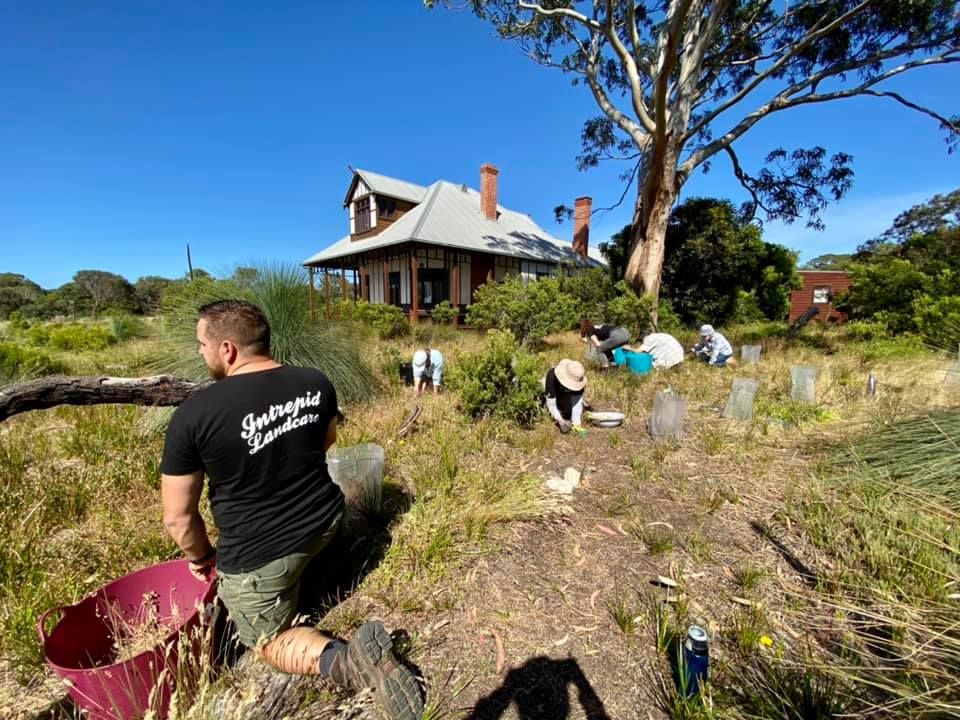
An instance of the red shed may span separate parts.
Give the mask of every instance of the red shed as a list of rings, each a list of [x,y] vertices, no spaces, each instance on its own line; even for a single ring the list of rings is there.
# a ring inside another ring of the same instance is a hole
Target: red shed
[[[817,307],[820,312],[814,319],[829,322],[844,322],[847,318],[844,312],[834,309],[833,300],[837,294],[848,289],[852,283],[852,276],[847,271],[826,271],[812,270],[808,271],[800,270],[799,274],[803,282],[802,288],[791,293],[791,301],[789,317],[789,321],[793,322],[812,306]]]

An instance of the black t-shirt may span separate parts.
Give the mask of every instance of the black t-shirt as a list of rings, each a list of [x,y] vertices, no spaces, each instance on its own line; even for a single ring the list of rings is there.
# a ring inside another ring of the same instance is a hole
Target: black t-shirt
[[[572,417],[572,409],[583,395],[583,390],[575,391],[570,389],[565,386],[556,378],[555,369],[551,368],[548,372],[545,379],[545,394],[547,398],[555,399],[557,403],[557,408],[563,418],[570,421]]]
[[[327,469],[324,445],[329,423],[338,414],[335,388],[319,370],[284,366],[274,369],[226,377],[195,395],[177,409],[168,428],[160,472],[170,475],[184,475],[203,470],[209,479],[209,493],[214,519],[219,530],[218,567],[228,573],[249,572],[289,553],[300,551],[328,527],[343,508],[343,496],[338,486],[332,483]]]
[[[593,326],[590,336],[595,335],[600,341],[604,341],[608,340],[614,327],[610,325],[600,325],[598,326]]]

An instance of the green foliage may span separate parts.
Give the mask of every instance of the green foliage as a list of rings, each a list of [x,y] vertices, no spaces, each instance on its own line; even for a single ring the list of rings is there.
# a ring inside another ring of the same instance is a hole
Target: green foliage
[[[652,315],[653,301],[647,296],[638,296],[624,281],[620,281],[615,285],[620,294],[607,304],[606,319],[611,324],[624,327],[630,332],[632,338],[639,338],[646,334],[653,326]]]
[[[44,293],[40,286],[21,275],[13,273],[0,273],[0,319],[7,319],[11,313],[20,311],[23,307],[32,303]]]
[[[732,326],[726,330],[726,336],[734,346],[745,344],[757,344],[772,338],[781,338],[785,336],[789,327],[785,322],[763,321]]]
[[[960,296],[954,295],[936,298],[926,295],[922,295],[913,302],[914,316],[914,321],[920,334],[926,342],[938,348],[954,352],[960,344]]]
[[[870,321],[856,320],[843,324],[840,329],[841,335],[848,340],[856,342],[862,342],[890,338],[889,328],[883,323],[878,321]]]
[[[164,291],[175,281],[157,276],[142,276],[134,284],[134,295],[140,312],[147,315],[154,315],[160,312]]]
[[[453,324],[452,323],[458,311],[452,305],[447,299],[434,306],[431,312],[431,317],[434,323],[445,325]]]
[[[767,318],[778,320],[785,318],[789,307],[789,292],[798,286],[795,253],[782,246],[763,242],[759,228],[741,217],[730,202],[706,198],[691,198],[672,211],[667,231],[662,293],[685,324],[723,324],[735,317],[743,293],[750,293],[756,310]],[[756,319],[747,315],[742,319]]]
[[[593,268],[584,270],[575,270],[570,276],[560,276],[559,281],[562,292],[574,298],[577,306],[580,317],[595,319],[605,319],[607,315],[607,304],[618,295],[615,282],[611,277],[610,272],[603,268]]]
[[[96,270],[80,270],[73,276],[73,283],[79,289],[85,301],[85,305],[94,317],[98,317],[100,313],[108,309],[128,312],[132,312],[138,309],[134,287],[122,276],[104,271]]]
[[[146,327],[142,320],[134,316],[125,314],[111,316],[108,320],[108,326],[111,333],[117,342],[122,342],[136,338],[143,337],[146,333]]]
[[[838,305],[849,309],[852,317],[860,319],[874,319],[882,321],[894,334],[914,329],[914,317],[913,302],[916,297],[930,290],[932,279],[906,259],[886,258],[879,262],[865,265],[857,265],[852,268],[853,283],[849,291],[838,299]]]
[[[846,270],[854,263],[853,254],[825,254],[813,258],[804,264],[801,269],[808,270],[835,271]]]
[[[193,379],[206,378],[207,370],[197,352],[196,332],[197,310],[203,304],[219,299],[238,298],[250,301],[262,308],[271,325],[272,353],[276,360],[284,364],[317,368],[324,372],[335,386],[340,401],[345,404],[371,398],[379,388],[375,376],[365,360],[369,351],[355,325],[335,321],[310,321],[307,275],[301,266],[278,264],[259,267],[256,278],[245,288],[232,281],[201,277],[194,281],[184,281],[173,284],[163,296],[163,352],[157,368]]]
[[[460,357],[448,370],[448,385],[459,393],[463,410],[470,415],[476,417],[492,415],[510,420],[522,426],[531,426],[540,413],[541,380],[544,370],[541,358],[519,347],[512,333],[507,330],[493,330],[489,333],[487,347],[481,352]]]
[[[525,282],[519,277],[511,277],[500,283],[489,282],[479,287],[474,294],[475,302],[468,307],[467,324],[482,329],[497,328],[510,331],[523,346],[532,347],[540,343],[546,335],[573,327],[579,318],[577,303],[573,297],[561,291],[561,282],[556,278],[543,278],[539,280]]]
[[[118,340],[105,326],[76,323],[71,324],[57,325],[52,326],[49,331],[49,344],[54,348],[71,351],[94,351],[103,350]]]
[[[735,311],[730,320],[731,323],[743,324],[748,323],[762,322],[766,319],[762,310],[761,310],[755,294],[741,289],[738,292]]]
[[[380,339],[391,339],[405,336],[410,333],[410,324],[401,308],[392,305],[378,304],[372,304],[359,300],[354,306],[353,315],[357,320],[375,329]]]
[[[65,371],[64,367],[45,353],[39,350],[28,348],[13,342],[0,342],[0,385],[39,376],[62,373]]]

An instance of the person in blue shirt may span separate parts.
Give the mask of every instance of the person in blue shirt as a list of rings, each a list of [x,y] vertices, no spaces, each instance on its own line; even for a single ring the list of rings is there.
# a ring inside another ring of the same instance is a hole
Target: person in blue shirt
[[[732,346],[726,338],[720,333],[715,331],[711,325],[705,323],[700,330],[700,341],[691,349],[697,358],[713,366],[724,367],[733,354]]]
[[[443,378],[444,358],[441,352],[435,349],[425,348],[414,352],[412,367],[414,382],[414,396],[418,397],[427,391],[427,386],[431,385],[435,394],[439,393]]]

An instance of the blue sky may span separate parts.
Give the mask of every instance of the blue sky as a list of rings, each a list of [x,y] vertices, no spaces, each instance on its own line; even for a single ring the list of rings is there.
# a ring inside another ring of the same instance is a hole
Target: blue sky
[[[425,184],[441,178],[478,187],[480,164],[490,162],[500,167],[500,202],[528,213],[546,229],[563,238],[572,230],[553,222],[552,207],[591,194],[595,207],[610,204],[620,196],[619,167],[609,166],[580,174],[575,167],[581,122],[598,113],[588,92],[555,71],[537,67],[470,14],[424,10],[420,0],[355,0],[351,3],[210,1],[201,3],[53,2],[33,0],[0,4],[4,41],[0,46],[0,271],[23,273],[48,288],[63,284],[79,269],[106,269],[133,279],[143,275],[180,276],[186,270],[185,245],[190,242],[195,265],[218,273],[252,260],[300,261],[344,235],[348,224],[341,204],[353,165]],[[848,250],[884,229],[900,210],[960,185],[960,155],[948,156],[936,123],[881,99],[865,98],[788,113],[762,122],[737,146],[744,166],[755,169],[770,148],[819,145],[853,154],[857,180],[845,201],[826,212],[827,232],[769,224],[765,237],[801,250],[802,258]],[[955,67],[923,70],[895,85],[916,100],[953,113],[960,72]],[[711,172],[691,179],[683,194],[745,198],[721,157]],[[594,217],[590,242],[599,243],[630,220],[627,206],[620,211]]]

